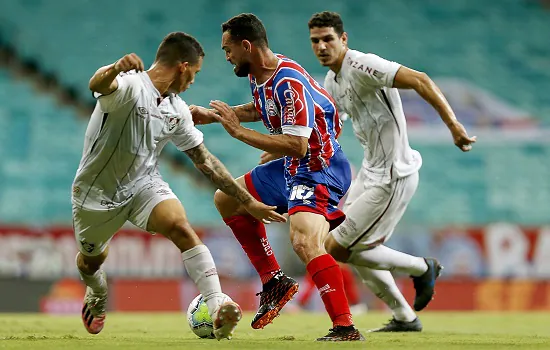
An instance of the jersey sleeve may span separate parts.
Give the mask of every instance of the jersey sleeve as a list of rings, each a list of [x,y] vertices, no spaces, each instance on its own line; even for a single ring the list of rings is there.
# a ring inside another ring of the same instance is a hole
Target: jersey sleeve
[[[351,68],[364,84],[377,88],[387,87],[392,89],[395,76],[401,65],[395,62],[384,59],[374,54],[363,54],[356,58],[357,61],[352,61]]]
[[[183,152],[198,146],[202,143],[204,138],[202,132],[196,128],[193,122],[192,118],[191,113],[186,103],[179,99],[179,108],[181,119],[176,130],[172,136],[171,140],[179,150]]]
[[[276,86],[276,90],[275,94],[277,103],[281,112],[281,119],[282,133],[284,134],[304,137],[309,138],[313,130],[315,119],[315,108],[313,98],[310,93],[300,81],[293,79],[287,79],[283,78]]]
[[[122,73],[116,77],[118,85],[117,89],[108,95],[103,95],[97,92],[92,93],[96,99],[97,99],[102,110],[107,113],[115,110],[129,102],[134,101],[138,96],[141,87],[141,78],[136,74],[128,74]]]

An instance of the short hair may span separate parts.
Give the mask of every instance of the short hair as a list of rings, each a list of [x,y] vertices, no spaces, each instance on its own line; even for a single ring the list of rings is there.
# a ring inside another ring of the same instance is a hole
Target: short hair
[[[322,28],[326,27],[330,27],[334,28],[335,32],[340,36],[344,33],[344,27],[343,22],[341,17],[338,13],[334,12],[325,11],[313,14],[308,23],[309,30],[316,27]]]
[[[205,55],[203,48],[197,40],[192,36],[183,32],[172,32],[167,35],[160,44],[156,54],[155,62],[158,62],[169,65],[174,65],[181,62],[188,62],[192,65],[198,63],[200,57],[204,57]]]
[[[268,47],[268,42],[266,30],[262,22],[258,17],[251,13],[243,13],[233,17],[222,24],[222,33],[228,32],[234,38],[238,40],[247,40],[261,47]]]

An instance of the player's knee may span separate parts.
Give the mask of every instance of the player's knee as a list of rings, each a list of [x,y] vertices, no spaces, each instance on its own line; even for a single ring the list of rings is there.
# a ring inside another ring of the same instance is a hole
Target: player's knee
[[[168,238],[189,238],[195,235],[195,233],[193,229],[188,221],[184,219],[177,219],[171,224],[170,237]]]
[[[215,194],[214,195],[214,201],[215,205],[218,210],[219,211],[225,207],[227,202],[228,197],[226,194],[219,190],[216,190]]]
[[[246,211],[242,207],[239,202],[232,197],[219,190],[217,190],[214,195],[214,203],[218,211],[223,218],[228,218],[232,216],[246,214]]]
[[[304,231],[300,230],[293,229],[291,232],[291,241],[293,249],[298,256],[303,262],[307,264],[316,257],[320,255],[324,254],[324,250],[320,244],[316,244],[317,240],[313,239],[307,235]]]
[[[224,213],[225,214],[227,215],[234,211],[238,205],[236,205],[236,201],[234,199],[223,192],[219,190],[217,190],[214,195],[214,203],[218,211],[221,215],[225,217]]]
[[[77,253],[76,264],[79,270],[86,274],[91,275],[98,271],[104,262],[107,257],[108,251],[106,248],[102,253],[96,256],[87,256],[81,253]]]
[[[185,251],[197,245],[197,244],[201,244],[200,240],[194,230],[186,219],[183,218],[179,218],[174,220],[170,226],[171,228],[167,235],[167,236],[181,251]]]
[[[348,262],[350,255],[350,253],[348,249],[342,246],[331,236],[329,236],[329,237],[325,242],[324,246],[327,253],[331,255],[336,261],[344,263]]]

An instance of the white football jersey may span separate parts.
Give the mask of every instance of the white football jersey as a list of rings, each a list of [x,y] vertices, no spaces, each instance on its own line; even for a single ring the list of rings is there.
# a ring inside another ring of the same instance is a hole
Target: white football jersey
[[[394,62],[388,61],[374,54],[367,54],[349,49],[345,56],[340,72],[336,74],[330,69],[325,78],[325,87],[335,100],[339,111],[347,114],[352,121],[354,132],[364,149],[364,156],[363,165],[371,181],[383,183],[388,183],[398,178],[402,178],[414,173],[421,167],[422,161],[419,152],[410,148],[408,139],[406,122],[398,90],[393,87],[393,82],[400,65]]]
[[[118,89],[108,95],[95,94],[98,100],[86,131],[82,158],[73,183],[72,200],[75,206],[89,210],[111,210],[127,203],[147,180],[160,176],[157,164],[159,155],[166,144],[171,140],[182,152],[200,145],[203,141],[203,134],[194,126],[189,108],[179,96],[171,94],[163,98],[153,84],[147,72],[132,72],[117,75]]]

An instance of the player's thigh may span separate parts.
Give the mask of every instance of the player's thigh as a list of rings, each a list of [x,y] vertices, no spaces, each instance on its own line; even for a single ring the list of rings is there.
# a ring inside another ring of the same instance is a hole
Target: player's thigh
[[[348,208],[354,203],[365,190],[365,179],[363,169],[361,168],[358,173],[356,178],[353,180],[345,199],[344,203],[343,208],[344,213],[346,213]]]
[[[171,190],[168,184],[159,178],[155,178],[148,184],[138,192],[132,200],[129,221],[142,229],[152,233],[159,233],[171,240],[181,251],[185,251],[201,243],[198,237],[188,221],[187,216],[182,204],[177,197]]]
[[[393,185],[391,194],[385,206],[381,202],[377,205],[371,202],[372,214],[364,217],[369,220],[363,225],[364,231],[356,230],[355,232],[347,227],[339,228],[333,232],[333,237],[338,241],[347,245],[348,250],[359,250],[370,249],[387,241],[393,233],[395,228],[401,219],[406,209],[416,190],[418,183],[418,174],[416,173],[408,177],[402,179],[398,179]],[[349,218],[356,218],[357,211],[353,213],[350,211]],[[366,203],[359,200],[359,203]],[[346,233],[346,228],[350,229]]]
[[[109,243],[112,238],[116,233],[124,224],[128,217],[128,209],[124,207],[119,208],[108,211],[90,211],[74,207],[72,211],[73,221],[73,228],[79,251],[83,256],[83,260],[95,260],[87,257],[98,257],[99,260],[105,253]]]
[[[418,172],[400,180],[399,178],[395,191],[393,200],[387,211],[383,216],[378,225],[374,229],[373,236],[366,240],[362,245],[368,248],[384,243],[390,239],[396,227],[402,218],[406,210],[416,191],[418,184]]]
[[[252,171],[237,179],[238,183],[244,186],[255,199],[268,205],[277,206],[277,212],[284,213],[287,211],[287,203],[288,193],[285,176],[284,163],[284,159],[278,159],[256,167]],[[224,218],[229,216],[242,214],[246,213],[239,203],[233,198],[217,190],[215,203],[218,209]],[[234,202],[232,210],[228,210],[228,202]]]
[[[240,203],[233,197],[229,195],[218,189],[215,193],[214,198],[214,203],[219,213],[225,218],[237,215],[244,215],[246,212]],[[239,177],[235,180],[240,186],[246,189],[250,192],[246,185],[245,180],[245,175]]]
[[[154,178],[138,191],[132,200],[130,214],[128,220],[138,227],[146,231],[154,233],[165,233],[177,222],[187,222],[187,217],[185,211],[182,205],[167,183],[160,178]]]
[[[329,224],[324,215],[306,211],[299,211],[290,215],[290,236],[293,248],[302,261],[307,264],[313,259],[326,253],[323,243],[329,231]]]
[[[374,240],[378,239],[377,235],[379,232],[378,227],[381,221],[386,219],[388,211],[392,204],[395,190],[393,185],[377,185],[373,186],[366,186],[362,192],[346,209],[346,220],[331,232],[332,238],[331,243],[337,242],[342,247],[349,249],[356,245],[358,241]],[[330,253],[332,248],[327,245],[327,249]]]

